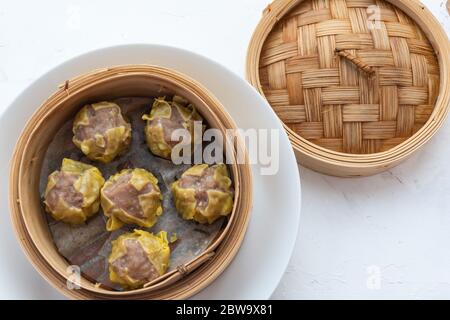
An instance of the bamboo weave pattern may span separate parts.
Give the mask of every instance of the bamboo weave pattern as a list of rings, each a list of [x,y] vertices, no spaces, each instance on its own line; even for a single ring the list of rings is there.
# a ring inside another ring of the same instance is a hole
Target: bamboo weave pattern
[[[415,133],[428,121],[435,105],[439,91],[439,67],[434,50],[420,27],[401,10],[382,0],[307,0],[300,3],[281,19],[265,40],[261,54],[259,74],[262,88],[267,99],[282,121],[300,136],[328,149],[345,153],[364,154],[386,151],[404,141]]]

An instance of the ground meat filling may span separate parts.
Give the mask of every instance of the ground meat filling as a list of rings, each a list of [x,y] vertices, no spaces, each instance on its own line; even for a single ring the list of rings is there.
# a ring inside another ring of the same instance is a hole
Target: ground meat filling
[[[215,181],[214,176],[215,167],[209,167],[203,171],[202,175],[200,176],[184,175],[180,180],[180,188],[191,188],[195,190],[195,197],[197,201],[197,207],[203,209],[207,208],[208,202],[208,197],[207,190],[217,190],[226,191],[219,188],[219,184]]]
[[[150,122],[149,126],[154,127],[162,127],[164,134],[164,140],[169,146],[173,147],[180,141],[172,141],[172,134],[175,130],[180,129],[185,129],[183,125],[184,120],[176,107],[172,107],[171,117],[170,119],[159,117],[154,119]]]
[[[85,126],[78,126],[75,131],[75,138],[80,141],[94,139],[95,135],[98,134],[105,136],[106,131],[109,129],[123,126],[128,128],[129,124],[125,120],[117,108],[103,108],[98,110],[94,110],[93,106],[88,106],[87,111],[89,120],[89,124]]]
[[[107,198],[119,208],[126,212],[128,214],[139,219],[145,218],[144,213],[140,205],[139,200],[139,195],[148,193],[155,190],[151,183],[146,184],[141,190],[137,191],[129,181],[132,175],[131,173],[120,176],[114,183],[104,190],[104,193]]]
[[[56,183],[54,187],[47,193],[46,198],[46,202],[48,206],[51,210],[55,210],[57,206],[59,199],[62,199],[71,207],[81,208],[83,201],[83,195],[74,188],[74,184],[78,177],[77,175],[69,174],[62,172],[57,172],[55,176]]]
[[[160,276],[159,275],[156,269],[153,265],[149,260],[145,252],[140,243],[136,240],[130,239],[124,240],[124,244],[127,250],[126,254],[125,254],[112,262],[112,266],[115,272],[121,277],[128,275],[135,280],[142,281],[150,281]]]

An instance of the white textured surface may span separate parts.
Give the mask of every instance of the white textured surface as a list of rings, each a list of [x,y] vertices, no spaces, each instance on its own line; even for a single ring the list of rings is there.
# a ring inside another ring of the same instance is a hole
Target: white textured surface
[[[450,155],[449,144],[450,124],[448,121],[434,139],[414,157],[391,171],[374,177],[353,180],[328,177],[301,168],[303,192],[303,208],[297,245],[289,267],[273,298],[320,298],[450,298],[450,173],[448,166]],[[110,45],[136,42],[165,44],[184,48],[205,55],[243,76],[244,72],[246,48],[264,7],[269,3],[265,0],[213,1],[208,0],[110,1],[12,1],[0,0],[0,91],[2,100],[0,111],[4,109],[24,87],[51,67],[83,52]],[[427,4],[450,33],[450,20],[443,0],[423,0]]]

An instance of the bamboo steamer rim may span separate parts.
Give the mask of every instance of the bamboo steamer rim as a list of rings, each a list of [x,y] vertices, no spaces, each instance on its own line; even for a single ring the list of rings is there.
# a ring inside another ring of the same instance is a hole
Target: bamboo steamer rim
[[[384,0],[403,11],[417,23],[431,43],[438,59],[440,76],[439,95],[429,120],[414,134],[405,141],[386,151],[368,154],[354,154],[340,152],[325,148],[303,138],[283,123],[297,157],[299,163],[316,171],[331,175],[347,177],[372,175],[391,168],[407,158],[429,141],[441,126],[447,116],[450,102],[450,86],[449,82],[450,56],[450,45],[446,34],[432,13],[417,0]],[[248,81],[265,97],[259,76],[259,63],[263,45],[267,37],[277,23],[295,7],[306,0],[276,0],[264,10],[263,15],[253,35],[247,52],[246,75]]]
[[[165,81],[188,92],[204,105],[203,110],[222,130],[229,128],[237,128],[233,121],[220,103],[208,90],[192,79],[182,74],[172,70],[155,66],[145,65],[127,65],[101,69],[76,77],[60,86],[58,91],[48,98],[29,120],[17,143],[11,164],[10,173],[10,200],[11,216],[16,234],[22,247],[29,259],[41,275],[64,294],[72,298],[135,298],[139,299],[156,298],[186,298],[196,293],[205,287],[217,277],[229,264],[237,252],[243,239],[249,220],[252,201],[252,192],[251,169],[248,161],[243,164],[237,164],[234,160],[231,168],[235,184],[235,204],[227,224],[220,234],[202,254],[181,267],[166,274],[142,289],[121,292],[111,291],[96,287],[87,279],[81,278],[81,290],[69,290],[66,285],[67,275],[59,270],[42,248],[36,245],[39,241],[36,234],[30,233],[30,221],[27,221],[27,210],[22,207],[21,194],[21,179],[26,169],[25,156],[35,131],[39,129],[49,116],[53,115],[56,111],[67,99],[99,85],[123,78],[148,77]],[[230,156],[235,159],[237,152],[241,152],[247,161],[248,155],[240,137],[238,137],[235,144],[228,142],[227,148],[231,149]]]

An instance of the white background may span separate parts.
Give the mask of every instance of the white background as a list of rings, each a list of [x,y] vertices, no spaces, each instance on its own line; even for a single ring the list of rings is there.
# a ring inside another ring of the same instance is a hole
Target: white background
[[[448,120],[433,140],[412,158],[393,170],[370,178],[344,179],[328,177],[300,167],[303,191],[303,204],[299,234],[295,251],[285,275],[273,296],[274,299],[399,298],[425,299],[432,298],[450,298],[450,124]],[[246,48],[268,0],[198,0],[56,1],[44,0],[36,1],[0,0],[0,113],[32,81],[52,67],[81,53],[110,45],[132,43],[154,43],[176,46],[202,54],[222,64],[239,75],[244,76]],[[424,4],[428,6],[450,34],[450,20],[443,0],[423,0]]]

